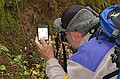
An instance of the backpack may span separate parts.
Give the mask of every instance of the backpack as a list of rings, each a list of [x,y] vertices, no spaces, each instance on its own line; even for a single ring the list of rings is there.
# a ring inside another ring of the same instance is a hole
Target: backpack
[[[100,22],[102,29],[103,33],[104,33],[109,37],[111,42],[116,42],[117,45],[120,45],[120,32],[119,34],[120,30],[120,5],[113,5],[115,6],[111,6],[107,8],[101,13],[100,18]]]
[[[120,4],[118,5],[114,5],[109,7],[104,10],[103,11],[100,15],[100,22],[102,30],[102,31],[105,35],[106,36],[109,38],[109,41],[114,42],[116,43],[116,47],[113,49],[115,49],[114,54],[111,54],[113,64],[114,63],[116,63],[117,68],[120,68]],[[103,77],[103,79],[108,79],[118,74],[119,72],[119,70],[117,70]],[[120,77],[120,76],[119,74],[117,79],[119,79]]]

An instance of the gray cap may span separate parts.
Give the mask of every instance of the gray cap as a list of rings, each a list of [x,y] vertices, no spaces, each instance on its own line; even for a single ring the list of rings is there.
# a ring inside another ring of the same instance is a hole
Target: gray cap
[[[99,23],[99,14],[97,13],[88,6],[84,8],[79,10],[75,15],[70,21],[67,26],[66,29],[63,29],[62,26],[61,18],[57,18],[54,22],[53,27],[60,29],[59,30],[59,31],[63,31],[66,32],[64,31],[72,32],[76,31],[81,32],[88,32],[89,28],[90,29]]]

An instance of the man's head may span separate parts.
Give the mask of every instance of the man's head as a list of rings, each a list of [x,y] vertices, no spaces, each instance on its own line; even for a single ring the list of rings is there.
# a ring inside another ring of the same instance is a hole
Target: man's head
[[[60,28],[59,29],[59,31],[62,31],[66,33],[66,37],[69,43],[71,44],[72,48],[77,49],[78,49],[78,48],[80,44],[81,39],[88,33],[89,29],[93,28],[97,23],[98,25],[99,19],[99,15],[93,10],[89,7],[87,5],[87,7],[80,5],[74,5],[70,7],[65,10],[62,15],[61,18],[59,18],[54,21],[54,27]]]

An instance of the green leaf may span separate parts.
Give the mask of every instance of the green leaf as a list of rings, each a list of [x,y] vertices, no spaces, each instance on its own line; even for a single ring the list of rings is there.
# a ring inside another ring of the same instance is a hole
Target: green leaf
[[[41,72],[41,77],[44,78],[45,77],[45,73],[43,72]]]
[[[20,66],[22,69],[23,67],[23,65],[21,63],[17,63],[19,67]]]
[[[17,62],[18,62],[22,59],[22,55],[17,55],[19,56],[16,56],[14,60]]]
[[[8,53],[7,52],[7,56],[10,58],[12,58],[12,55]]]
[[[25,66],[23,66],[23,69],[26,70],[28,68]]]
[[[22,72],[19,72],[19,76],[23,76]]]
[[[10,50],[8,48],[0,44],[0,49],[1,51],[5,51],[8,52]]]
[[[41,61],[44,61],[45,60],[44,57],[41,57]]]
[[[1,65],[0,68],[0,70],[6,70],[6,67],[3,65]]]
[[[40,66],[40,64],[35,64],[38,69]]]
[[[34,52],[32,52],[33,57],[36,58],[40,58],[40,55],[38,53]]]
[[[34,42],[34,38],[31,38],[30,41],[33,42]]]
[[[24,64],[28,63],[28,61],[23,61]]]
[[[26,72],[25,70],[23,75],[29,76],[30,74],[31,76],[31,73],[27,71]]]
[[[10,63],[11,65],[15,63],[14,61],[10,60]]]

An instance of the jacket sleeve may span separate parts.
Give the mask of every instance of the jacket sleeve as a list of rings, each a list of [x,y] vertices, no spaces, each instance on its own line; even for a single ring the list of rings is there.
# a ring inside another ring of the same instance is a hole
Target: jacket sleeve
[[[64,77],[66,74],[63,69],[61,65],[59,63],[57,59],[53,58],[47,61],[48,65],[46,67],[46,73],[49,79],[64,79]]]

